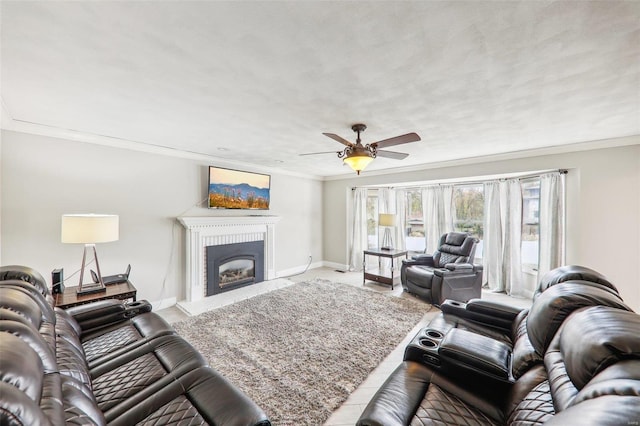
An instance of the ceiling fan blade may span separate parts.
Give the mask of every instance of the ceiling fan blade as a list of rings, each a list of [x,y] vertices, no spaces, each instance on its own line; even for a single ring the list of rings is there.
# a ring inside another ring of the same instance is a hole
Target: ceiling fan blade
[[[376,154],[379,157],[384,157],[394,159],[401,160],[407,157],[410,154],[397,152],[392,151],[378,150]]]
[[[373,146],[377,148],[382,148],[408,143],[420,141],[421,139],[418,134],[414,133],[410,133],[403,135],[383,140],[371,144],[369,145]]]
[[[322,134],[334,140],[347,146],[352,146],[353,144],[340,136],[332,133],[324,133]]]
[[[314,155],[323,154],[327,154],[331,153],[336,154],[340,153],[342,151],[327,151],[323,152],[308,153],[298,154],[301,156]]]

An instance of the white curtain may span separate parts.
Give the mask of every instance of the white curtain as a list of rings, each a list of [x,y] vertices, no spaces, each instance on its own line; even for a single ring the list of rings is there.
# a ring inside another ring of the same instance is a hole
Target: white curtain
[[[353,218],[352,225],[351,246],[349,270],[354,271],[361,271],[363,264],[363,251],[368,248],[367,217],[367,188],[356,188],[353,192]]]
[[[440,238],[443,234],[454,230],[453,223],[453,185],[439,185],[422,188],[423,215],[425,230],[426,253],[433,253],[438,247],[438,243]]]
[[[565,175],[560,173],[551,173],[540,176],[539,235],[539,253],[538,282],[545,273],[564,264],[565,244]]]
[[[484,211],[483,254],[483,287],[484,287],[496,292],[505,292],[506,285],[502,279],[501,271],[503,239],[502,234],[503,225],[500,204],[500,187],[498,181],[494,181],[484,183]]]
[[[395,190],[396,208],[396,223],[394,243],[396,248],[402,250],[406,249],[406,230],[407,226],[406,219],[406,208],[407,200],[406,191],[402,189]]]
[[[512,295],[523,295],[524,293],[521,265],[522,200],[521,186],[518,179],[511,179],[506,181],[496,182],[488,182],[484,184],[485,209],[484,215],[483,262],[484,272],[483,285],[493,291],[506,293]]]
[[[522,191],[519,179],[511,179],[500,183],[504,188],[501,192],[501,204],[505,205],[504,212],[504,237],[502,270],[503,280],[506,285],[505,293],[515,296],[525,296],[524,280],[522,275],[521,256],[522,232]]]

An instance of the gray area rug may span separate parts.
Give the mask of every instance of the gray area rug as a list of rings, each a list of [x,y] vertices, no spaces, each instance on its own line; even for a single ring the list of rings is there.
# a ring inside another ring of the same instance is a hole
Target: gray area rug
[[[201,352],[212,366],[241,389],[265,411],[275,425],[322,425],[328,418],[366,378],[369,374],[402,340],[430,309],[430,305],[413,298],[401,298],[344,284],[318,279],[310,282],[300,283],[209,312],[175,324],[175,329]]]

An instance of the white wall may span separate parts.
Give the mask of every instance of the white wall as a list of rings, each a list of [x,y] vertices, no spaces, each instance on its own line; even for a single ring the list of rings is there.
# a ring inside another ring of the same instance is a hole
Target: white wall
[[[327,181],[324,185],[324,260],[342,264],[348,264],[346,214],[347,208],[346,195],[351,187],[379,184],[388,184],[468,177],[548,169],[565,168],[570,170],[567,176],[567,263],[588,266],[606,275],[619,289],[626,302],[636,310],[640,311],[640,185],[640,136],[634,138],[634,145],[610,148],[498,161],[487,161],[457,166],[424,169],[420,171],[372,176],[364,175],[347,179]]]
[[[2,131],[1,183],[2,264],[23,264],[36,268],[50,282],[50,271],[63,266],[66,278],[80,267],[83,246],[60,243],[60,215],[67,213],[111,213],[120,215],[120,241],[97,245],[102,272],[106,274],[122,272],[129,262],[132,266],[131,280],[137,288],[139,297],[154,301],[184,298],[184,263],[183,252],[184,230],[174,219],[178,216],[236,215],[261,214],[277,215],[282,218],[276,226],[276,272],[302,270],[311,254],[315,262],[322,258],[322,181],[272,174],[270,211],[216,211],[193,206],[206,197],[208,166],[215,164],[21,133]],[[77,285],[77,274],[66,285]]]

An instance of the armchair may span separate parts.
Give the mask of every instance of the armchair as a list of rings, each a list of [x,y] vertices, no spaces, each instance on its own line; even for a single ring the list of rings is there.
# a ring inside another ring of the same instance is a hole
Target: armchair
[[[404,290],[419,296],[438,306],[447,299],[465,302],[473,298],[481,298],[482,275],[483,269],[482,265],[474,265],[473,261],[478,240],[465,233],[452,232],[443,235],[440,239],[438,249],[431,255],[423,254],[415,256],[409,260],[404,260],[401,269],[401,281]]]

